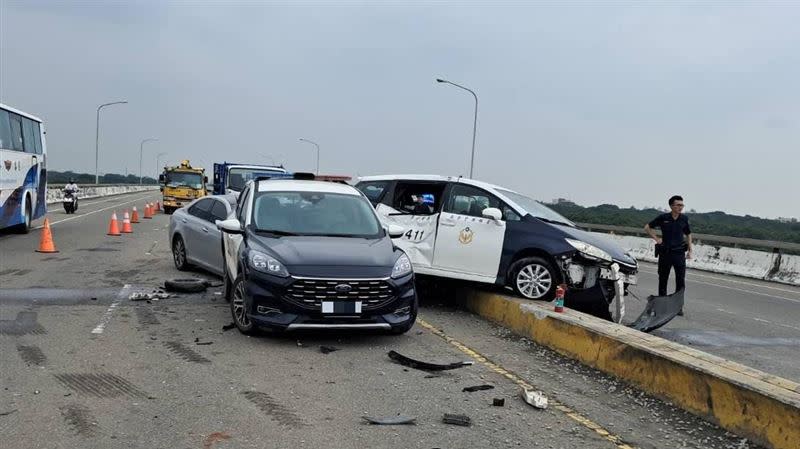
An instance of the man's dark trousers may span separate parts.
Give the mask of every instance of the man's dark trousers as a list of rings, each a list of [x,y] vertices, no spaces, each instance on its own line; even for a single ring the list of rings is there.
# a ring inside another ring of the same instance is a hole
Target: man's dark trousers
[[[665,250],[659,255],[658,266],[658,272],[659,280],[658,284],[659,296],[667,296],[667,285],[671,269],[674,268],[676,277],[676,292],[685,288],[686,258],[685,253],[682,249],[674,251]]]

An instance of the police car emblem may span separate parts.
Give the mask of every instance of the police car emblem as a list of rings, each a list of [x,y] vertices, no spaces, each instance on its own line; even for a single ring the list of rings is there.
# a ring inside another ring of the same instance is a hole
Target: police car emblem
[[[465,245],[469,244],[473,241],[474,233],[469,227],[465,227],[459,234],[458,238],[460,243],[461,243]]]

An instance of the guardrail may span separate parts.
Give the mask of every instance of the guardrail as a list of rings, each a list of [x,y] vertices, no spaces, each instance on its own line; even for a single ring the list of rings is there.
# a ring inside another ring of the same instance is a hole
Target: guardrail
[[[783,251],[787,251],[795,253],[800,253],[800,244],[798,243],[756,239],[693,233],[693,241],[698,244],[703,243],[720,243],[737,248],[742,247],[768,249],[777,253]],[[633,234],[639,236],[648,236],[643,228],[612,225],[581,223],[576,223],[576,225],[588,231],[603,231],[612,233]],[[661,233],[657,229],[656,233]]]

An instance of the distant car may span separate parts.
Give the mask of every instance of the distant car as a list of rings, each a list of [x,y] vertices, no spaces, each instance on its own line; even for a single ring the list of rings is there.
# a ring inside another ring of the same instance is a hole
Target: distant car
[[[249,181],[239,197],[235,218],[216,223],[223,232],[225,293],[231,301],[231,312],[236,326],[243,333],[253,333],[259,330],[358,329],[384,330],[394,333],[406,333],[415,323],[418,305],[412,266],[408,256],[391,240],[403,236],[404,230],[397,226],[384,228],[366,197],[352,186],[332,182],[272,179]]]
[[[215,225],[215,221],[229,219],[235,209],[235,195],[216,195],[200,198],[181,208],[174,211],[170,218],[169,234],[174,263],[179,270],[187,270],[194,266],[204,269],[220,276],[223,276],[223,264],[221,248],[221,234]]]
[[[356,185],[370,200],[384,224],[394,224],[406,228],[406,234],[397,243],[410,257],[416,273],[455,279],[488,283],[511,288],[524,299],[551,300],[559,283],[567,284],[567,299],[571,307],[608,319],[612,318],[610,308],[615,297],[622,299],[629,284],[636,284],[637,261],[615,242],[579,229],[571,221],[531,198],[506,188],[470,179],[429,175],[389,175],[361,178]]]

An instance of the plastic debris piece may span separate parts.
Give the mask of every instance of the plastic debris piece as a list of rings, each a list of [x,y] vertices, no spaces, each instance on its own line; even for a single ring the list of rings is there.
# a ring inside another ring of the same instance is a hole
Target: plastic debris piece
[[[471,418],[465,415],[449,414],[444,414],[442,419],[443,423],[455,425],[468,427],[472,425]]]
[[[222,328],[223,331],[227,331],[232,329],[236,327],[235,323],[231,322],[233,323],[231,323],[227,325],[223,325]]]
[[[462,389],[462,392],[472,392],[488,390],[494,389],[494,386],[486,384],[482,385],[481,385],[466,387]]]
[[[399,415],[392,417],[377,418],[366,416],[362,418],[367,422],[374,425],[416,425],[416,419],[417,418]]]
[[[503,398],[494,398],[492,404],[494,406],[499,407],[503,407],[505,403],[505,399]]]
[[[647,305],[641,314],[629,327],[645,332],[650,332],[661,327],[669,322],[678,315],[683,308],[684,302],[684,290],[681,290],[671,295],[665,296],[648,296],[647,301]]]
[[[139,301],[148,300],[157,301],[160,299],[166,299],[176,296],[171,294],[162,292],[134,292],[129,296],[129,300],[134,301]]]
[[[446,364],[437,364],[415,360],[398,353],[392,350],[387,354],[391,359],[402,365],[425,371],[440,371],[461,368],[465,366],[469,366],[474,363],[471,361],[465,361]]]
[[[320,348],[319,348],[321,353],[326,354],[337,351],[340,349],[332,346],[321,345]]]
[[[533,390],[523,389],[521,395],[524,401],[535,408],[544,409],[548,408],[548,400],[546,396],[540,391]]]
[[[210,341],[209,341],[207,342],[196,342],[196,345],[210,345],[214,343]]]

